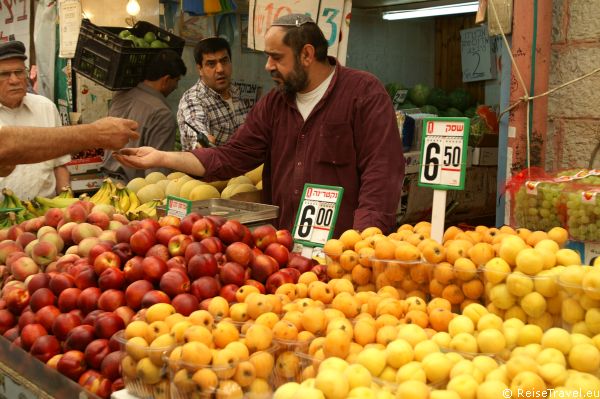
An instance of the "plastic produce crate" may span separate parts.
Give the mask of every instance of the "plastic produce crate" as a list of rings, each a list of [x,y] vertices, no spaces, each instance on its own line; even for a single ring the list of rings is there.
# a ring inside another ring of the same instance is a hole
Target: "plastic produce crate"
[[[81,26],[73,65],[73,69],[78,73],[111,90],[122,90],[134,87],[143,79],[145,67],[156,53],[160,52],[164,48],[144,48],[134,47],[133,41],[120,38],[118,34],[126,28],[114,27],[100,27],[93,24],[88,20],[84,19]],[[181,55],[185,44],[185,40],[146,21],[138,21],[133,27],[128,29],[135,36],[142,37],[149,32],[153,32],[158,39],[166,43],[170,49],[174,50]]]

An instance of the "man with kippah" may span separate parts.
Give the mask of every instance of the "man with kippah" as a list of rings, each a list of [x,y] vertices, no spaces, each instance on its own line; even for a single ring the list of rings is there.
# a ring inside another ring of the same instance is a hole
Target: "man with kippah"
[[[0,126],[21,126],[54,127],[61,126],[61,120],[57,109],[53,102],[43,96],[27,93],[28,81],[28,71],[25,65],[26,56],[24,43],[18,41],[0,43]],[[51,197],[57,194],[62,188],[70,183],[70,174],[65,165],[70,161],[71,157],[67,155],[48,161],[25,165],[19,165],[7,176],[0,179],[0,188],[8,187],[12,189],[19,198],[26,199],[41,196]]]
[[[278,228],[292,229],[305,183],[342,186],[344,191],[334,235],[338,236],[345,230],[352,228],[361,230],[371,226],[380,227],[386,234],[395,228],[395,218],[404,176],[404,157],[393,105],[383,86],[377,78],[366,72],[343,67],[333,58],[327,56],[328,43],[318,26],[310,17],[300,14],[292,14],[277,19],[267,31],[265,38],[266,68],[277,85],[252,108],[243,124],[226,144],[216,148],[200,148],[188,153],[172,153],[156,151],[150,148],[125,149],[118,159],[121,163],[138,168],[160,165],[204,177],[208,180],[223,180],[251,170],[264,162],[263,179],[264,201],[279,206]]]

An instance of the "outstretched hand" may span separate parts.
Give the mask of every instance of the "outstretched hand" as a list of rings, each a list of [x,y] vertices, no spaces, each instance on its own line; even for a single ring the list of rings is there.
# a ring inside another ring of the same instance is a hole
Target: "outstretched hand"
[[[140,136],[137,130],[139,126],[138,123],[132,120],[113,117],[104,117],[92,123],[92,125],[97,129],[96,137],[99,141],[98,146],[101,148],[116,150],[123,148],[131,140],[137,140]]]
[[[163,166],[160,163],[162,157],[161,152],[152,147],[140,147],[138,148],[125,148],[117,152],[113,152],[113,157],[119,162],[125,166],[140,169],[145,169],[159,167]]]

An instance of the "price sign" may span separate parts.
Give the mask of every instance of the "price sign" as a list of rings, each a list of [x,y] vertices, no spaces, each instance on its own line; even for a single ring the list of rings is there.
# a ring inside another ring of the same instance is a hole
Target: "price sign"
[[[192,201],[174,196],[168,195],[166,203],[166,213],[167,215],[179,217],[181,219],[190,213],[192,209]]]
[[[0,42],[15,40],[21,41],[24,43],[29,43],[30,37],[29,33],[31,18],[30,1],[24,0],[14,0],[10,1],[0,1]],[[29,55],[29,46],[26,46],[26,55]]]
[[[310,0],[251,0],[249,6],[249,13],[248,40],[247,47],[258,50],[264,50],[264,35],[275,19],[289,14],[297,13],[309,15],[320,27],[329,43],[328,54],[343,59],[345,58],[345,51],[347,32],[349,28],[349,16],[351,8],[351,0],[322,0],[317,2]]]
[[[293,237],[296,242],[309,247],[322,246],[330,239],[333,233],[343,193],[343,188],[334,186],[326,186],[307,183],[305,185],[294,227]]]
[[[468,118],[425,118],[423,125],[422,145],[421,149],[420,174],[418,185],[424,187],[429,187],[440,190],[460,190],[464,188],[467,153],[468,136],[470,126]]]

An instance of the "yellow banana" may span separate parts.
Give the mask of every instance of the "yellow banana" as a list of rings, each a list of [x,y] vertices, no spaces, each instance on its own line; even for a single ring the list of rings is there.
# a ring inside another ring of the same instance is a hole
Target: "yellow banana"
[[[105,179],[100,188],[89,200],[95,204],[110,204],[110,198],[112,189],[109,184],[109,179]]]
[[[73,192],[70,185],[65,185],[67,186],[62,187],[60,192],[57,198],[73,198],[74,196]]]
[[[127,188],[125,188],[126,191],[129,197],[130,203],[129,211],[130,210],[135,210],[140,204],[139,198],[137,197],[136,193],[131,190]]]
[[[128,211],[130,208],[131,203],[128,195],[122,188],[121,190],[117,190],[119,199],[119,206],[120,210],[124,213]]]

